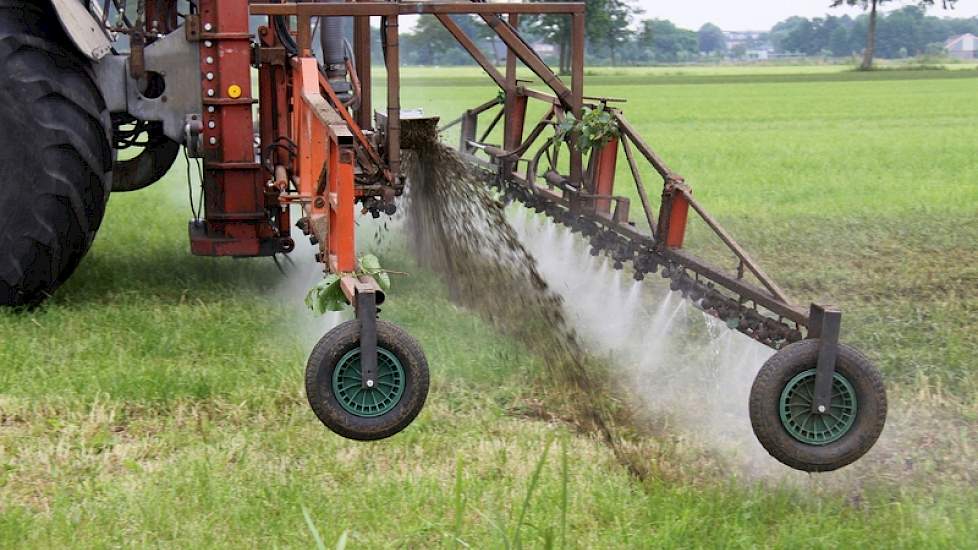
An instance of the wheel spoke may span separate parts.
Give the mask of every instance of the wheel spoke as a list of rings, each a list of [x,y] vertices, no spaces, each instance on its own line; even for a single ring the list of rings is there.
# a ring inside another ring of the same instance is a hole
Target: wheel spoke
[[[339,403],[346,412],[359,417],[376,417],[387,413],[396,405],[404,389],[405,374],[401,363],[388,350],[378,347],[378,361],[374,387],[364,388],[362,384],[362,374],[358,350],[351,351],[337,363],[333,376],[333,389]]]
[[[815,400],[815,389],[816,369],[813,368],[795,375],[782,389],[780,405],[780,413],[782,424],[789,434],[800,442],[812,445],[826,445],[836,441],[847,433],[854,423],[857,403],[854,389],[847,379],[840,373],[836,372],[833,377],[828,406],[824,413],[816,413],[811,410]]]

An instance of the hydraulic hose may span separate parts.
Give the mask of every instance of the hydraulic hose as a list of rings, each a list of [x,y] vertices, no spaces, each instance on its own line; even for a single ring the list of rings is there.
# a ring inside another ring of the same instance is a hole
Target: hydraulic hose
[[[320,22],[320,38],[323,54],[323,63],[326,75],[338,98],[345,103],[352,97],[352,86],[347,77],[346,51],[344,33],[344,17],[321,17]],[[345,0],[319,0],[325,3],[340,3]]]

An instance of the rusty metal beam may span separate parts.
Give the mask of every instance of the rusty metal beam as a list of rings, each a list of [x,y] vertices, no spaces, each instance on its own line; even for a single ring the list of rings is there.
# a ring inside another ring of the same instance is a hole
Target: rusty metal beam
[[[439,21],[455,38],[459,43],[490,77],[494,80],[498,87],[506,91],[510,89],[507,85],[506,79],[503,76],[476,45],[455,22],[448,14],[436,14],[435,16]]]
[[[361,146],[366,152],[375,165],[377,170],[384,170],[384,164],[377,151],[363,133],[351,114],[343,107],[343,104],[335,93],[325,74],[320,71],[319,78],[320,85],[322,89],[327,95],[329,99],[336,108],[334,112],[338,114],[342,119]],[[393,180],[389,172],[385,174],[388,181]]]
[[[572,27],[571,44],[572,48],[571,65],[571,90],[570,107],[572,114],[581,121],[583,108],[584,74],[585,30],[584,12],[572,15]],[[570,176],[572,182],[583,184],[583,153],[578,147],[571,147]]]
[[[302,98],[306,103],[311,112],[316,116],[329,132],[331,139],[342,146],[354,146],[355,138],[344,121],[321,94],[307,94],[303,93]]]
[[[629,139],[624,135],[622,140],[623,149],[631,171],[636,187],[650,230],[655,238],[655,218],[647,191],[641,177],[641,173],[634,157]]]
[[[618,223],[607,217],[588,214],[588,218],[600,224],[604,227],[636,243],[640,243],[654,254],[660,257],[659,263],[664,264],[671,261],[751,301],[775,314],[807,327],[809,323],[808,311],[798,306],[774,296],[771,292],[738,278],[722,269],[698,258],[683,250],[656,249],[656,240],[650,235],[630,225]],[[515,173],[508,176],[509,181],[527,189],[535,195],[569,210],[571,206],[571,201],[549,190],[531,183]],[[476,163],[482,162],[475,157],[465,157]],[[487,169],[492,170],[492,166],[488,164]]]
[[[506,93],[504,110],[505,114],[503,147],[506,149],[514,148],[516,144],[512,137],[516,131],[517,119],[515,118],[518,95],[516,75],[517,65],[517,59],[514,53],[511,49],[507,48],[506,58],[505,77],[506,87],[504,88]],[[519,15],[514,13],[510,13],[507,19],[509,24],[514,28],[518,28]],[[518,130],[522,135],[522,125]],[[525,106],[526,99],[522,99]]]
[[[491,13],[479,14],[513,53],[539,78],[557,95],[566,106],[572,107],[574,97],[572,92],[561,80],[523,40],[499,17]],[[500,5],[498,4],[483,4],[487,5]],[[583,68],[583,56],[581,62]]]
[[[383,30],[385,34],[386,50],[387,86],[387,152],[390,172],[396,179],[400,174],[400,162],[401,158],[400,139],[400,78],[399,67],[400,63],[399,46],[398,18],[397,14],[383,18]],[[328,5],[326,4],[309,4],[313,5]]]
[[[359,126],[364,129],[373,129],[372,112],[371,33],[369,16],[359,16],[354,19],[354,49],[356,60],[356,65],[355,69],[360,81],[360,96],[356,116]]]
[[[330,16],[383,16],[433,14],[506,14],[510,13],[527,14],[584,14],[586,4],[579,2],[502,3],[472,3],[466,2],[444,3],[422,2],[342,2],[340,3],[286,3],[282,4],[260,3],[251,3],[250,8],[252,15],[303,16],[309,17]]]

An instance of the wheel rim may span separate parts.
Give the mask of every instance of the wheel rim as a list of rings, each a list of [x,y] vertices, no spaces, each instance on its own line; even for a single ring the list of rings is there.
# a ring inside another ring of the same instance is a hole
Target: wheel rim
[[[834,373],[831,394],[831,400],[828,412],[823,414],[812,412],[812,404],[814,400],[816,369],[810,369],[797,375],[789,381],[782,392],[779,405],[780,416],[783,426],[792,437],[801,442],[813,445],[825,445],[836,441],[848,433],[856,418],[857,402],[855,391],[850,382],[838,372]]]
[[[339,361],[333,373],[332,384],[333,393],[344,410],[353,415],[366,418],[381,416],[391,411],[398,403],[403,395],[405,384],[405,376],[402,364],[394,354],[383,348],[377,348],[377,379],[373,388],[362,388],[360,358],[360,349],[356,348],[346,353]]]

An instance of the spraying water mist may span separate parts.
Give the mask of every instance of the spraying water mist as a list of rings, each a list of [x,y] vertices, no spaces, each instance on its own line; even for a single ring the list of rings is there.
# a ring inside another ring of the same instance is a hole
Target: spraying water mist
[[[784,468],[766,453],[752,433],[747,408],[749,391],[756,373],[773,350],[727,327],[723,322],[702,313],[676,292],[670,291],[667,281],[651,276],[641,282],[634,281],[625,271],[614,270],[608,258],[591,256],[588,243],[563,226],[558,226],[524,208],[512,208],[508,218],[538,263],[540,271],[552,289],[563,296],[568,318],[592,354],[603,357],[649,419],[669,424],[696,444],[719,451],[755,474],[784,472]]]

